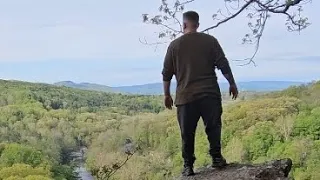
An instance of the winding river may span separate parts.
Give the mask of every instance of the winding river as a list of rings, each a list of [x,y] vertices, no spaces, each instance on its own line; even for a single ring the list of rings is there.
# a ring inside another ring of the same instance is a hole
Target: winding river
[[[75,171],[77,172],[79,176],[79,180],[94,180],[94,177],[86,170],[85,166],[84,157],[82,152],[84,152],[84,150],[83,148],[76,152],[73,152],[71,155],[73,159],[73,160],[77,165],[77,167]]]

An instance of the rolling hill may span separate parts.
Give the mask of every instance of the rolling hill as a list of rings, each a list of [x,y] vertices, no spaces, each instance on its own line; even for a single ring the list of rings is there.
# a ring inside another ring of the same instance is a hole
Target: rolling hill
[[[55,83],[54,84],[54,85],[59,86],[63,86],[67,87],[80,89],[85,90],[90,90],[106,92],[113,92],[113,90],[112,88],[108,86],[102,85],[91,83],[75,83],[71,81],[63,81]]]
[[[154,83],[139,85],[126,86],[112,87],[98,84],[88,83],[75,83],[71,81],[64,81],[55,83],[55,85],[81,89],[87,90],[91,90],[107,92],[125,93],[132,94],[136,94],[155,95],[162,94],[162,83]],[[285,81],[252,81],[248,82],[238,82],[238,86],[241,91],[255,91],[260,92],[277,91],[285,89],[289,87],[303,84],[303,82]],[[222,91],[227,91],[229,86],[227,82],[220,82],[220,87]],[[171,86],[172,92],[175,92],[175,88],[176,84],[174,81]]]

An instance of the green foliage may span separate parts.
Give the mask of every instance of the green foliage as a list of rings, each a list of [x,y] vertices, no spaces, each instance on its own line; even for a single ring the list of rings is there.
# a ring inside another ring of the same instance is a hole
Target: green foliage
[[[234,162],[243,162],[247,160],[248,159],[247,154],[247,152],[244,146],[244,144],[241,139],[237,137],[233,137],[227,145],[224,150],[225,152],[226,157],[228,157],[228,160]]]
[[[73,166],[65,165],[54,165],[51,169],[51,171],[53,174],[55,180],[63,180],[67,179],[68,180],[78,179],[78,174],[74,171],[74,167]]]
[[[182,164],[180,132],[176,118],[175,111],[163,111],[161,96],[154,96],[110,94],[93,91],[86,91],[40,84],[35,84],[20,82],[0,81],[0,153],[0,179],[41,179],[74,180],[76,176],[72,154],[81,147],[88,148],[84,157],[88,171],[100,167],[112,167],[117,162],[121,162],[125,157],[123,150],[125,139],[129,138],[140,147],[128,162],[119,169],[111,178],[116,179],[150,179],[157,180],[168,179],[180,172]],[[229,161],[240,162],[260,162],[265,160],[289,157],[294,160],[294,168],[291,174],[295,179],[319,180],[320,148],[319,142],[320,132],[320,100],[320,81],[306,86],[292,87],[287,90],[263,95],[246,97],[241,100],[224,104],[222,145],[224,154]],[[199,123],[196,138],[196,167],[206,166],[211,163],[208,153],[208,144],[203,123]]]
[[[28,175],[30,176],[26,176],[25,178],[18,177],[16,176],[12,176],[8,178],[4,179],[5,180],[52,180],[51,178],[39,175]]]
[[[315,140],[319,140],[320,138],[320,120],[319,122],[320,116],[320,108],[318,107],[317,107],[308,112],[309,111],[305,112],[299,114],[294,123],[294,129],[293,134],[296,136],[306,136],[311,138]]]
[[[15,178],[26,178],[28,177],[30,179],[40,176],[45,177],[48,179],[50,179],[51,173],[50,171],[45,169],[46,168],[39,167],[33,168],[32,166],[25,164],[14,164],[13,166],[9,167],[2,168],[0,171],[0,179]]]
[[[43,163],[45,159],[44,158],[41,152],[36,150],[32,148],[17,144],[7,144],[1,154],[0,159],[0,164],[6,166],[12,166],[13,164],[17,164],[21,163],[31,165],[32,167],[36,167]]]
[[[223,122],[223,152],[227,159],[232,162],[240,162],[256,163],[268,160],[282,158],[292,158],[294,162],[294,168],[291,174],[296,179],[318,180],[317,168],[320,168],[319,163],[320,159],[318,155],[320,152],[317,145],[319,144],[316,136],[319,132],[318,117],[320,104],[313,103],[305,96],[312,96],[320,90],[319,86],[312,84],[313,85],[293,88],[296,94],[285,94],[287,90],[271,94],[261,95],[254,99],[228,104],[224,107]],[[125,137],[133,137],[135,142],[139,142],[142,150],[137,153],[131,162],[118,171],[120,172],[113,177],[116,179],[165,179],[173,176],[177,176],[182,166],[180,134],[174,111],[165,111],[156,115],[152,114],[140,116],[134,116],[120,121],[116,129],[111,129],[93,141],[88,153],[88,167],[91,168],[93,164],[106,164],[117,161],[110,157],[121,156],[116,154],[122,146],[121,143]],[[204,131],[203,123],[200,123],[196,135],[196,167],[207,166],[210,162],[210,158],[207,153],[208,149],[208,144],[206,135]],[[304,129],[299,128],[302,122]],[[299,93],[299,91],[307,91],[304,93]]]
[[[251,161],[255,161],[262,157],[266,157],[269,148],[273,146],[277,140],[279,140],[278,134],[279,134],[274,127],[274,123],[269,121],[264,121],[266,122],[259,122],[257,123],[253,126],[249,128],[247,133],[244,139],[246,150],[247,150],[249,155],[248,160]]]
[[[56,179],[76,179],[73,166],[70,164],[72,159],[71,154],[73,151],[77,151],[79,147],[90,145],[92,140],[100,136],[103,132],[117,127],[117,121],[138,113],[157,113],[163,110],[161,97],[139,95],[139,96],[103,93],[94,91],[86,91],[54,86],[43,84],[34,84],[22,82],[0,80],[0,142],[7,142],[0,145],[0,167],[10,167],[13,165],[21,163],[30,165],[33,167],[47,167],[52,172],[52,176]]]

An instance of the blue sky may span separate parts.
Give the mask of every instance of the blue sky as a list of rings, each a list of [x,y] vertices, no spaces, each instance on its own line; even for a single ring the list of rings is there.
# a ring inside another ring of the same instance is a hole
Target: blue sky
[[[161,82],[161,70],[164,53],[167,45],[162,45],[155,51],[154,47],[144,45],[139,42],[139,38],[146,38],[151,41],[155,39],[157,27],[146,25],[141,22],[141,14],[156,12],[161,0],[145,0],[125,1],[87,0],[57,0],[53,1],[33,0],[24,1],[18,0],[0,0],[0,78],[52,83],[57,81],[70,80],[77,82],[88,82],[99,83],[114,86]],[[317,0],[305,7],[304,14],[308,16],[312,24],[309,28],[299,34],[295,33],[287,33],[285,24],[285,16],[271,17],[262,40],[260,51],[256,58],[257,67],[250,66],[240,67],[234,62],[230,61],[237,81],[266,80],[279,80],[308,81],[320,79],[320,55],[319,46],[320,38],[318,34],[320,30],[317,8],[320,4]],[[246,18],[241,16],[215,30],[212,34],[217,37],[229,59],[237,59],[249,56],[252,52],[252,47],[241,45],[241,40],[244,34],[248,31]],[[199,1],[186,9],[199,11],[201,19],[200,23],[203,28],[213,23],[210,16],[218,9],[224,6],[221,0],[217,1],[207,0],[197,0]]]

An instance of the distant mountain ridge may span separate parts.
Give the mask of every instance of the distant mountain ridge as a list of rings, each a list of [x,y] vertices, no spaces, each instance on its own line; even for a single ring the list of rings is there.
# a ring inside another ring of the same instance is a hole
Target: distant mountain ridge
[[[54,83],[54,85],[80,89],[86,90],[90,90],[108,92],[120,93],[135,94],[154,95],[158,95],[163,93],[163,88],[162,83],[154,83],[139,85],[125,86],[113,87],[99,84],[89,83],[75,83],[71,81],[63,81]],[[291,86],[294,86],[304,84],[304,82],[290,81],[249,81],[247,82],[238,82],[238,87],[240,91],[255,91],[260,92],[277,91],[285,89]],[[229,85],[225,82],[219,82],[220,87],[222,91],[228,91]],[[171,90],[173,92],[175,92],[176,83],[172,81]]]
[[[90,90],[106,92],[114,92],[114,91],[111,87],[103,85],[91,83],[85,83],[87,82],[81,83],[75,83],[71,81],[63,81],[55,83],[54,84],[54,85],[59,86],[65,86],[67,87],[81,89],[86,90]]]

